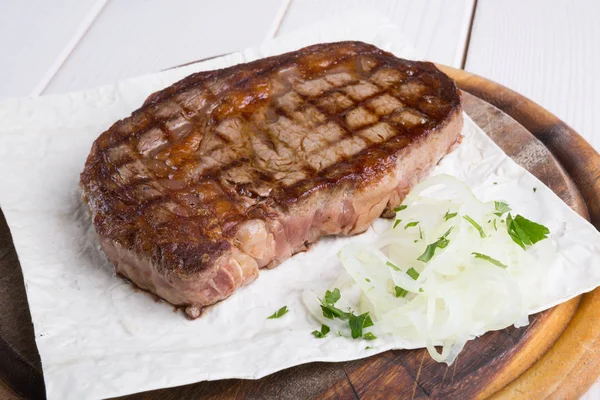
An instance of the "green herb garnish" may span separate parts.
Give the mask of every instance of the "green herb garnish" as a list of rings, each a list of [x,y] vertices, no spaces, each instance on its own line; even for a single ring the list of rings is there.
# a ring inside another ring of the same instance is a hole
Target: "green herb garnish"
[[[445,221],[447,221],[451,219],[452,218],[456,217],[458,214],[457,212],[453,213],[450,213],[449,209],[446,214],[444,216]]]
[[[377,339],[377,338],[372,332],[368,332],[363,335],[363,337],[364,339],[369,341]]]
[[[287,306],[283,306],[273,314],[266,319],[276,319],[280,318],[284,315],[288,313],[288,311]]]
[[[316,330],[311,333],[317,338],[324,338],[330,332],[330,328],[326,325],[322,324],[320,332]]]
[[[500,217],[504,214],[510,211],[511,211],[511,209],[508,204],[504,202],[494,201],[495,209],[495,215],[499,216]]]
[[[394,270],[400,272],[401,270],[401,269],[389,261],[387,261],[386,264],[388,266]]]
[[[349,319],[351,313],[342,311],[334,306],[337,301],[341,298],[340,289],[336,288],[332,291],[327,290],[323,300],[321,300],[321,307],[324,317],[330,319],[339,318],[343,320]]]
[[[394,230],[401,222],[401,220],[399,219],[397,219],[394,224],[393,227]]]
[[[332,291],[327,290],[325,294],[324,300],[325,304],[330,305],[334,305],[341,297],[340,289],[336,288]]]
[[[407,208],[407,206],[406,205],[402,205],[393,209],[394,212],[399,212]]]
[[[413,280],[417,280],[419,278],[420,274],[412,267],[406,271],[406,274],[410,276]]]
[[[363,329],[374,325],[368,311],[366,313],[356,316],[352,314],[350,315],[349,324],[351,331],[351,335],[354,340],[358,338],[363,337]]]
[[[485,233],[480,225],[470,217],[467,215],[466,215],[462,217],[466,220],[477,229],[479,233],[481,238],[485,238],[486,237]]]
[[[421,241],[423,238],[423,236],[422,231],[420,225],[419,228],[419,234]]]
[[[408,291],[398,286],[395,286],[395,297],[398,298],[403,298],[407,296],[408,292]]]
[[[425,262],[429,262],[434,255],[437,248],[442,248],[440,249],[446,248],[450,241],[446,238],[449,234],[453,228],[451,228],[435,242],[428,245],[425,251],[422,255],[417,258],[417,260]]]
[[[548,228],[542,225],[529,220],[520,215],[516,215],[513,220],[513,216],[509,213],[506,219],[507,231],[515,243],[525,250],[526,246],[532,245],[542,240],[547,238],[547,236],[550,232]]]
[[[533,189],[534,194],[536,192],[537,190],[537,189],[535,186]]]
[[[368,278],[365,278],[365,281],[369,283],[372,281]]]
[[[507,265],[506,265],[499,261],[491,257],[481,253],[474,252],[470,253],[476,258],[482,259],[502,268],[507,268]]]
[[[416,226],[419,224],[419,221],[415,221],[417,222],[411,222],[407,224],[404,228],[406,230],[408,228]]]

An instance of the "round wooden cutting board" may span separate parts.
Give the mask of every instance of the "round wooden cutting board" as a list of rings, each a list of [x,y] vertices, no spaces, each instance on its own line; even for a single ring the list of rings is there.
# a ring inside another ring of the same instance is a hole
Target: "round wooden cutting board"
[[[530,317],[530,325],[520,329],[511,328],[487,334],[469,343],[451,367],[434,362],[425,350],[390,351],[361,360],[339,363],[312,363],[284,370],[259,380],[226,380],[200,383],[128,396],[128,399],[254,399],[340,398],[347,399],[480,398],[576,398],[584,393],[600,374],[600,291],[596,290],[549,310]],[[455,80],[463,91],[464,110],[480,126],[517,162],[538,177],[576,211],[600,228],[600,156],[574,131],[545,110],[527,99],[497,84],[462,71],[439,66]],[[40,361],[36,348],[20,267],[4,217],[0,215],[0,363],[0,390],[0,397],[24,398],[44,398],[44,387]]]

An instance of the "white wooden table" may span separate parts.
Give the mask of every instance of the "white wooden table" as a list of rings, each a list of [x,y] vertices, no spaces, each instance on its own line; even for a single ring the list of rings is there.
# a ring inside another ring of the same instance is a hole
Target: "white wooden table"
[[[343,0],[203,0],[1,0],[0,12],[0,98],[61,93],[83,89],[250,47],[266,39],[292,31],[322,18],[348,12],[378,11],[384,14],[402,29],[425,59],[470,71],[500,83],[523,94],[549,110],[574,128],[600,152],[600,80],[592,77],[600,71],[600,1],[594,0],[380,0],[373,1]],[[585,396],[589,399],[600,399],[600,382]]]

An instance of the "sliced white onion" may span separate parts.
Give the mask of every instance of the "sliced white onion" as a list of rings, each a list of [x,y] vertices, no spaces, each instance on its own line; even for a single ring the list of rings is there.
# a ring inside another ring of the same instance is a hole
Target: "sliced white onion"
[[[355,309],[371,312],[378,332],[391,334],[402,339],[424,342],[434,360],[451,364],[462,349],[467,341],[488,331],[502,329],[512,325],[521,326],[528,323],[528,311],[543,290],[540,286],[539,276],[543,269],[555,257],[555,246],[552,240],[545,240],[525,251],[515,244],[508,234],[503,217],[496,216],[494,202],[481,203],[464,183],[447,175],[437,175],[414,187],[404,202],[405,208],[396,214],[401,223],[381,234],[375,245],[352,245],[340,250],[339,257],[349,275],[335,283],[348,288],[348,278],[361,293]],[[334,322],[324,318],[316,294],[307,292],[303,300],[317,320],[328,325]],[[433,257],[427,263],[416,259],[435,241],[450,230],[447,247],[436,249]],[[472,252],[484,254],[504,264],[506,269],[487,260],[473,257]],[[394,285],[409,291],[405,297],[395,298]],[[465,216],[472,218],[483,229],[485,237],[467,220]],[[415,280],[405,272],[412,267],[421,275]],[[339,331],[348,332],[347,324],[340,323]],[[458,213],[455,217],[445,220],[446,213]],[[434,348],[440,344],[442,348],[441,354]],[[414,227],[406,224],[419,222]]]

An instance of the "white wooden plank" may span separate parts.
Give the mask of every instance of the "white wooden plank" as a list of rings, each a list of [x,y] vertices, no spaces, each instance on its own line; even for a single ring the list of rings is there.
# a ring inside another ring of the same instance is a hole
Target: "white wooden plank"
[[[60,66],[60,61],[74,45],[72,41],[77,34],[84,31],[104,3],[104,0],[31,0],[27,1],[13,0],[3,0],[0,4],[0,50],[2,54],[0,58],[0,75],[2,79],[0,85],[0,98],[30,95],[35,93],[36,88]]]
[[[600,2],[593,0],[554,0],[550,2],[543,0],[506,0],[501,2],[493,0],[479,0],[475,16],[465,69],[493,80],[521,93],[546,108],[574,128],[590,142],[596,149],[600,151],[600,80],[596,75],[600,70]]]
[[[44,93],[57,93],[79,90],[116,81],[125,78],[158,71],[189,62],[242,49],[262,42],[267,34],[274,31],[272,27],[275,17],[284,15],[279,9],[287,3],[282,0],[243,1],[227,0],[214,1],[174,0],[168,2],[161,0],[113,0],[108,3],[93,25],[49,84]]]
[[[400,28],[424,58],[436,62],[457,67],[461,66],[464,51],[473,8],[473,0],[446,1],[442,0],[377,0],[368,2],[357,0],[331,0],[327,1],[311,0],[293,0],[282,22],[278,34],[284,34],[307,25],[318,19],[353,13],[359,15],[363,12],[377,12],[386,16]]]

